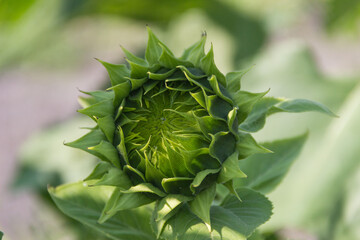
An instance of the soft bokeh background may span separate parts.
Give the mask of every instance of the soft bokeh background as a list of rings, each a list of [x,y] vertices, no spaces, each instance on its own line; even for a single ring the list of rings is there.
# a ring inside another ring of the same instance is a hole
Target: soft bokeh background
[[[63,141],[70,141],[86,132],[78,126],[91,126],[90,122],[75,112],[79,107],[76,101],[79,89],[87,91],[106,88],[108,78],[105,70],[93,57],[120,64],[124,56],[120,49],[119,44],[142,56],[147,39],[145,25],[149,25],[158,36],[177,54],[199,38],[204,30],[208,35],[208,43],[213,42],[217,66],[224,72],[255,66],[243,81],[244,89],[260,92],[271,88],[269,95],[293,98],[306,98],[324,103],[341,117],[334,119],[311,113],[295,115],[275,115],[269,119],[264,130],[255,136],[260,142],[297,135],[309,130],[310,135],[301,155],[281,185],[269,197],[274,203],[275,210],[272,219],[262,227],[262,231],[273,233],[280,239],[360,240],[360,13],[360,0],[253,0],[102,0],[0,0],[0,119],[0,230],[4,232],[7,240],[27,239],[32,240],[60,240],[104,239],[63,216],[52,204],[46,192],[46,184],[57,185],[61,183],[80,180],[88,174],[95,160],[82,152],[62,146]]]

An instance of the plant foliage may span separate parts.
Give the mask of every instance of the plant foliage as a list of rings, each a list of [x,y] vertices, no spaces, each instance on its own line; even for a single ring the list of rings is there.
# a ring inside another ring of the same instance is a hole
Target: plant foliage
[[[335,116],[330,110],[321,104],[303,99],[292,100],[269,97],[264,97],[268,92],[253,93],[242,90],[240,81],[246,71],[233,72],[223,75],[215,65],[213,47],[206,54],[204,50],[206,35],[190,47],[178,59],[148,28],[149,38],[144,60],[123,49],[129,65],[117,65],[98,60],[107,70],[112,86],[105,91],[85,92],[89,97],[80,99],[85,108],[78,111],[93,119],[96,124],[86,135],[65,145],[78,148],[96,156],[101,160],[90,175],[82,182],[48,189],[57,206],[66,214],[114,239],[247,239],[257,227],[267,221],[272,213],[272,203],[259,192],[269,192],[278,184],[301,149],[306,136],[259,145],[250,134],[259,130],[264,126],[266,117],[279,112],[294,112],[315,111]],[[213,204],[220,186],[225,186],[230,193],[217,204]]]

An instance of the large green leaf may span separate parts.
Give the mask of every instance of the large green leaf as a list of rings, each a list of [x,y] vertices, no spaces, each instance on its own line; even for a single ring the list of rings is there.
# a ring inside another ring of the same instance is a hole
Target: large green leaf
[[[267,148],[272,150],[273,154],[255,154],[243,161],[239,161],[240,169],[247,174],[248,178],[235,179],[235,187],[245,186],[254,189],[263,193],[267,193],[273,190],[282,180],[293,162],[299,154],[302,147],[306,139],[307,134],[296,137],[262,144]]]
[[[212,217],[212,227],[221,234],[224,240],[227,239],[234,239],[234,235],[238,235],[240,240],[240,236],[243,235],[247,237],[251,235],[254,230],[259,226],[269,220],[272,214],[272,204],[266,197],[259,193],[246,188],[236,189],[238,195],[242,198],[241,203],[235,195],[230,195],[224,200],[220,206],[214,206],[211,213]]]
[[[242,201],[241,203],[235,195],[228,195],[220,206],[212,206],[210,215],[212,228],[213,230],[210,235],[207,228],[197,216],[190,211],[188,205],[185,205],[181,208],[176,216],[171,218],[168,222],[168,226],[165,230],[163,235],[166,239],[189,240],[187,239],[198,240],[235,240],[233,239],[244,240],[260,225],[267,221],[270,217],[272,213],[272,205],[270,201],[261,194],[252,190],[245,188],[241,188],[236,190]]]
[[[3,232],[0,231],[0,240],[1,240],[3,236]]]
[[[197,240],[210,240],[210,234],[207,228],[203,222],[196,215],[192,213],[188,205],[186,204],[181,207],[178,211],[175,217],[171,218],[167,223],[168,224],[165,228],[162,237],[165,239],[184,240],[188,239]]]
[[[120,212],[103,224],[99,224],[98,221],[105,203],[109,198],[114,187],[84,187],[81,181],[77,183],[63,185],[56,188],[50,188],[49,192],[52,198],[61,211],[78,221],[100,232],[113,239],[122,240],[127,240],[131,239],[138,240],[154,240],[156,239],[150,227],[149,222],[151,214],[151,209],[148,207],[142,207],[131,210],[125,210]]]

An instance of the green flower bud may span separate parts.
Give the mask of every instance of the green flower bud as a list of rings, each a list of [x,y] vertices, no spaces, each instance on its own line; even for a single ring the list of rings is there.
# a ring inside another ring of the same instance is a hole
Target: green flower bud
[[[81,149],[94,155],[101,160],[90,175],[84,180],[85,186],[80,183],[61,186],[56,189],[48,188],[51,196],[62,211],[77,220],[120,239],[128,239],[130,233],[126,226],[136,226],[131,233],[143,237],[140,224],[131,217],[127,221],[127,215],[144,216],[146,223],[150,220],[151,232],[147,239],[192,239],[196,236],[202,239],[244,239],[250,236],[257,227],[268,220],[273,212],[271,202],[255,190],[263,189],[270,191],[278,184],[301,147],[305,139],[305,135],[268,145],[287,157],[274,162],[269,172],[268,165],[272,159],[258,165],[264,155],[249,156],[256,153],[267,153],[271,151],[259,145],[250,134],[263,128],[267,116],[280,112],[297,112],[314,111],[336,116],[326,107],[319,103],[303,99],[290,100],[282,98],[264,97],[268,91],[260,93],[252,93],[241,90],[241,78],[247,71],[233,72],[223,75],[215,65],[213,49],[205,54],[204,47],[207,36],[202,36],[201,40],[190,47],[178,59],[148,28],[149,38],[144,60],[123,49],[129,65],[117,65],[98,60],[108,71],[112,86],[105,91],[85,92],[89,97],[81,97],[80,101],[84,108],[78,111],[92,118],[96,124],[88,133],[79,139],[66,145]],[[239,179],[246,177],[239,166],[249,172],[249,180]],[[221,203],[214,202],[217,190],[222,199]],[[223,184],[231,192],[225,196]],[[137,208],[153,202],[153,210],[146,206]],[[103,223],[116,214],[111,221]],[[242,163],[238,161],[247,158]],[[103,209],[100,215],[99,208]]]
[[[105,91],[85,92],[90,98],[80,98],[85,108],[78,111],[88,116],[96,122],[96,126],[89,133],[77,140],[66,145],[87,151],[102,160],[86,180],[89,185],[108,185],[116,187],[105,207],[99,221],[103,222],[121,210],[135,208],[156,201],[154,220],[156,224],[155,231],[159,235],[166,221],[175,214],[173,210],[185,202],[189,203],[190,209],[210,228],[210,207],[215,195],[215,184],[224,184],[234,195],[233,179],[247,177],[239,168],[238,161],[256,153],[272,152],[258,144],[249,133],[262,128],[267,114],[283,111],[296,112],[307,110],[320,111],[331,114],[325,107],[301,100],[288,101],[283,99],[270,98],[258,104],[258,109],[250,116],[253,106],[268,92],[252,93],[240,90],[240,81],[246,71],[229,73],[225,76],[219,71],[214,62],[214,56],[212,47],[206,55],[204,51],[206,36],[202,36],[201,40],[185,50],[184,54],[178,59],[148,28],[149,38],[144,60],[124,49],[129,67],[125,65],[115,65],[99,60],[108,71],[112,86]]]
[[[248,115],[252,105],[266,93],[253,94],[240,91],[240,79],[245,72],[230,73],[225,77],[215,66],[212,47],[206,55],[204,49],[206,36],[202,36],[201,40],[186,50],[181,58],[176,58],[170,50],[148,29],[149,37],[145,60],[137,57],[124,49],[130,69],[124,65],[115,65],[99,60],[108,71],[112,86],[105,91],[85,92],[90,98],[82,99],[87,107],[78,111],[96,120],[97,125],[91,132],[78,140],[67,145],[82,149],[98,157],[105,162],[100,164],[86,180],[96,180],[94,185],[116,185],[123,194],[140,193],[153,201],[170,194],[177,194],[193,197],[203,190],[217,183],[223,184],[232,189],[231,179],[247,176],[238,168],[237,161],[257,152],[268,152],[270,151],[258,145],[249,133],[239,131],[238,126]],[[146,187],[146,190],[134,191],[134,186]]]

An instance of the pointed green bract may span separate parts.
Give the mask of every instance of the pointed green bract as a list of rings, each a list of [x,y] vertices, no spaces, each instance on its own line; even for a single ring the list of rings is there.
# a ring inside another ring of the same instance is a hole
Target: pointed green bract
[[[99,154],[103,156],[111,163],[116,167],[120,168],[120,160],[118,152],[114,146],[110,143],[106,141],[101,141],[98,145],[91,147],[88,148],[88,149],[98,153]]]
[[[144,59],[138,57],[123,48],[129,68],[125,65],[116,65],[99,60],[108,71],[112,86],[105,91],[83,92],[89,98],[80,98],[85,108],[78,111],[93,119],[97,124],[88,134],[66,145],[84,150],[98,157],[101,161],[84,181],[89,188],[98,189],[111,186],[110,191],[103,199],[101,206],[102,210],[97,209],[88,222],[81,211],[83,206],[77,205],[73,206],[67,196],[59,196],[54,189],[49,190],[53,199],[65,213],[86,224],[99,229],[115,239],[139,239],[140,235],[135,234],[131,237],[122,229],[114,233],[110,222],[126,213],[145,208],[150,202],[154,208],[151,217],[146,213],[147,220],[151,220],[152,233],[142,239],[190,239],[197,240],[220,239],[224,240],[245,239],[261,224],[268,220],[271,214],[271,203],[262,195],[244,187],[252,188],[264,192],[272,190],[280,181],[300,149],[305,138],[301,137],[287,141],[261,145],[256,142],[251,133],[259,130],[264,126],[266,117],[277,112],[294,112],[315,111],[335,116],[327,107],[315,102],[301,99],[293,100],[269,97],[264,97],[268,92],[253,93],[241,90],[241,79],[248,70],[228,73],[225,77],[215,65],[213,46],[206,54],[204,50],[206,36],[186,50],[179,59],[148,29],[149,37]],[[221,186],[230,195],[220,197],[225,200],[218,206],[213,205],[216,194],[216,186]],[[79,188],[86,198],[92,195],[94,191],[75,186],[58,190],[65,193],[70,189]],[[86,210],[93,212],[93,205]],[[122,228],[129,225],[119,223]]]
[[[102,118],[97,119],[97,123],[102,132],[104,133],[107,139],[110,143],[113,143],[116,126],[115,128],[114,118],[110,115],[108,115]]]
[[[196,176],[191,184],[190,188],[193,193],[196,193],[197,188],[202,184],[206,177],[213,175],[219,172],[221,170],[219,169],[206,169],[196,174]]]
[[[109,186],[113,186],[118,187],[121,189],[129,189],[131,186],[131,182],[127,175],[122,171],[116,168],[110,168],[102,177],[93,183],[87,184],[90,186],[102,186],[100,185]]]
[[[239,131],[239,135],[238,135],[240,139],[239,140],[236,147],[238,152],[239,152],[239,159],[243,159],[248,157],[254,154],[259,153],[272,153],[272,151],[258,144],[255,140],[250,134],[243,132]]]
[[[210,208],[215,197],[216,191],[216,184],[211,184],[213,185],[197,194],[196,197],[189,203],[191,211],[201,219],[205,224],[210,232],[211,232],[212,228],[211,229],[210,214]]]
[[[86,115],[90,117],[94,117],[93,116],[98,118],[105,117],[105,116],[112,115],[114,111],[114,108],[111,100],[106,100],[99,102],[86,108],[77,111],[79,112]]]
[[[88,148],[99,144],[102,141],[106,140],[106,138],[104,134],[98,129],[94,129],[82,137],[75,141],[67,143],[63,143],[67,146],[80,149],[96,156],[100,158],[101,159],[106,161],[107,159],[102,155],[97,152],[90,149]]]
[[[84,179],[84,181],[100,179],[101,178],[107,173],[108,173],[111,168],[112,170],[112,165],[106,162],[101,162],[97,164],[97,165],[94,169],[90,174],[89,176]]]
[[[137,192],[124,194],[117,188],[115,188],[110,198],[106,203],[104,208],[99,219],[99,223],[103,223],[115,215],[117,212],[125,210],[132,209],[148,204],[156,200],[154,199],[149,197],[142,193]]]
[[[242,178],[246,178],[247,176],[246,174],[242,172],[239,166],[238,159],[238,155],[239,155],[236,151],[235,153],[228,157],[224,163],[223,163],[221,171],[217,180],[219,184],[220,183],[224,183],[229,181],[233,179]]]
[[[226,81],[225,77],[219,70],[216,66],[215,64],[214,57],[213,47],[211,44],[211,48],[209,52],[201,59],[200,64],[201,69],[209,76],[214,75],[218,78],[218,80],[225,88],[226,86]]]
[[[195,66],[196,67],[200,67],[200,61],[204,56],[205,58],[205,51],[204,51],[206,39],[206,35],[204,35],[199,42],[195,43],[194,45],[185,50],[181,58],[182,59],[186,60],[193,63]]]
[[[157,201],[154,210],[151,220],[151,224],[155,233],[158,239],[162,233],[164,227],[166,223],[166,221],[176,214],[179,209],[179,208],[183,203],[191,200],[192,199],[186,196],[170,194],[160,200]]]
[[[109,63],[106,62],[98,59],[95,60],[97,60],[105,67],[108,72],[111,81],[111,85],[114,86],[124,82],[126,80],[125,78],[130,76],[130,70],[124,65],[117,65]]]
[[[141,192],[145,193],[146,192],[154,194],[160,197],[165,197],[166,195],[164,192],[157,188],[152,185],[153,184],[147,183],[140,183],[140,184],[130,187],[129,189],[124,191],[122,190],[120,190],[124,193],[130,193]]]
[[[246,73],[252,69],[252,67],[242,71],[230,72],[226,74],[226,81],[228,85],[228,87],[227,88],[234,98],[237,95],[236,93],[241,89],[241,82],[242,78]]]
[[[122,46],[121,47],[126,56],[126,58],[132,62],[141,66],[147,67],[148,66],[148,62],[145,60],[136,56],[130,52]]]

